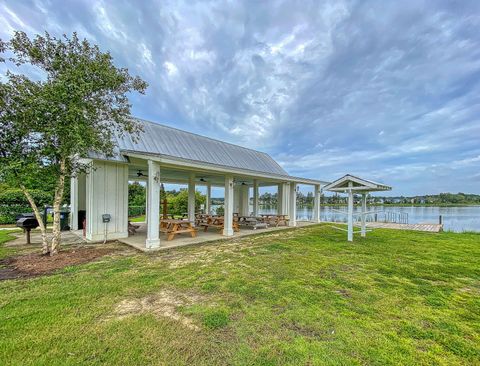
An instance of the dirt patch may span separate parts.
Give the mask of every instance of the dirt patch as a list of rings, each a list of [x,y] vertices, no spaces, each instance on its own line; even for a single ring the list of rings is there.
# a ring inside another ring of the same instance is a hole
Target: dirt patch
[[[335,292],[345,298],[347,298],[351,296],[350,292],[348,290],[344,289],[338,289],[340,290],[336,290]]]
[[[19,278],[32,277],[49,274],[68,266],[77,265],[90,262],[100,257],[113,253],[117,249],[113,248],[103,248],[84,247],[60,251],[56,256],[47,256],[37,253],[33,253],[25,255],[7,258],[0,261],[0,280]]]
[[[186,327],[193,330],[199,330],[200,328],[196,325],[192,319],[184,315],[179,312],[179,307],[192,305],[203,300],[201,296],[194,294],[181,293],[177,291],[163,290],[158,293],[141,298],[130,299],[126,299],[120,302],[115,309],[113,314],[106,319],[121,319],[130,316],[150,313],[158,317],[165,317],[181,323]]]

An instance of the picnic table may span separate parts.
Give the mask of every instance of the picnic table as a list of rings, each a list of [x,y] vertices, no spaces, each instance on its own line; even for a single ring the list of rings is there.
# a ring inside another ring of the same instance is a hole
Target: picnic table
[[[208,218],[212,215],[200,213],[197,213],[195,216],[195,224],[196,226],[200,226],[203,223],[207,222]]]
[[[267,228],[269,223],[263,222],[262,218],[261,218],[254,216],[240,216],[238,217],[239,223],[240,225],[244,225],[250,227],[255,230],[255,229],[260,228]]]
[[[281,224],[288,226],[289,221],[289,217],[288,215],[278,214],[263,214],[261,215],[264,220],[264,222],[274,225],[277,227]]]
[[[207,231],[209,227],[213,227],[221,231],[224,227],[224,217],[222,216],[214,216],[208,215],[208,217],[204,218],[200,224],[199,225],[199,226],[203,226],[205,232]],[[233,224],[233,230],[236,232],[240,231],[238,221],[236,217],[234,217]]]
[[[190,221],[175,219],[161,219],[160,222],[160,232],[167,233],[167,241],[172,240],[177,234],[184,233],[190,233],[191,237],[196,237],[196,231],[191,222]]]

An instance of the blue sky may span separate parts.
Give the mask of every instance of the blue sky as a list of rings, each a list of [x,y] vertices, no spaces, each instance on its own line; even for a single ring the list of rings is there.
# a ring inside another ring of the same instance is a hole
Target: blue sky
[[[8,40],[14,30],[22,30],[32,35],[46,30],[55,35],[68,34],[74,31],[112,53],[116,64],[145,79],[150,85],[145,96],[131,96],[133,114],[139,117],[268,152],[291,174],[330,181],[348,173],[384,182],[394,187],[393,195],[456,192],[480,193],[480,1],[474,1],[268,1],[263,2],[219,1],[186,2],[178,1],[15,1],[0,2],[0,38]],[[0,65],[0,74],[4,73],[6,65]]]

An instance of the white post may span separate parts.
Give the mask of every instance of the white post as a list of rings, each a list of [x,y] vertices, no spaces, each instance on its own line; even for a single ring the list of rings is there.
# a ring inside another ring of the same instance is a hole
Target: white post
[[[283,206],[284,208],[283,201],[283,195],[284,197],[283,190],[284,186],[282,183],[277,185],[277,214],[283,214]]]
[[[249,186],[247,185],[241,185],[240,192],[241,192],[240,197],[240,210],[239,212],[241,216],[248,216],[249,214]]]
[[[146,198],[145,205],[145,223],[148,223],[148,202],[149,198],[148,193],[148,182],[147,180],[145,187]]]
[[[224,223],[223,236],[234,236],[233,227],[233,205],[234,187],[233,176],[225,176],[225,184],[224,207]]]
[[[195,175],[194,173],[190,173],[189,177],[188,186],[188,219],[193,225],[195,222]]]
[[[291,185],[294,184],[295,183],[290,182],[285,182],[284,184],[283,193],[284,197],[283,200],[284,206],[283,210],[285,215],[290,215],[291,212],[290,207],[291,201],[290,197]],[[296,189],[297,187],[296,186],[296,182],[295,185]]]
[[[253,184],[253,216],[258,216],[258,205],[259,193],[258,180],[254,179]]]
[[[78,178],[76,177],[72,177],[71,179],[70,198],[70,224],[71,230],[78,230],[78,208],[79,204],[78,199],[79,201],[78,190]]]
[[[348,235],[347,237],[348,241],[353,241],[353,199],[352,184],[353,183],[349,182],[348,199]]]
[[[151,249],[160,247],[159,229],[160,215],[160,167],[158,163],[148,159],[148,183],[147,228],[146,248]]]
[[[297,186],[295,182],[290,182],[290,193],[289,214],[289,218],[290,218],[289,222],[289,226],[293,227],[297,226],[296,217],[296,213],[297,193]]]
[[[211,183],[207,183],[206,190],[206,197],[205,208],[205,212],[206,214],[210,214],[211,200]]]
[[[366,237],[366,221],[367,203],[367,196],[364,192],[362,195],[362,205],[361,224],[361,235],[362,237]]]
[[[321,186],[319,185],[314,185],[314,191],[315,189],[314,196],[314,207],[313,218],[314,222],[319,223],[321,222]]]

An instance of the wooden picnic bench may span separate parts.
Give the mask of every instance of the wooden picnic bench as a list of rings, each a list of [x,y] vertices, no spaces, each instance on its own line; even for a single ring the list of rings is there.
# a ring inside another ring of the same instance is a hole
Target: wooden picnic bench
[[[289,217],[290,216],[281,214],[282,215],[274,214],[263,214],[261,215],[264,220],[264,222],[266,222],[277,227],[281,224],[285,225],[283,226],[288,226],[289,222]]]
[[[172,240],[177,234],[186,233],[190,233],[191,237],[196,237],[197,232],[190,221],[183,220],[169,219],[161,219],[160,222],[160,232],[167,234],[167,241]]]
[[[211,227],[215,228],[219,230],[223,230],[224,228],[224,217],[222,216],[208,216],[204,221],[199,224],[199,226],[203,226],[204,228],[204,232],[207,232],[208,228]],[[238,221],[234,216],[233,225],[232,223],[233,229],[236,232],[240,231]]]
[[[238,221],[239,219],[239,224],[242,225],[249,227],[255,230],[258,228],[266,228],[268,227],[268,223],[263,221],[263,219],[258,217],[252,216],[239,216]]]

